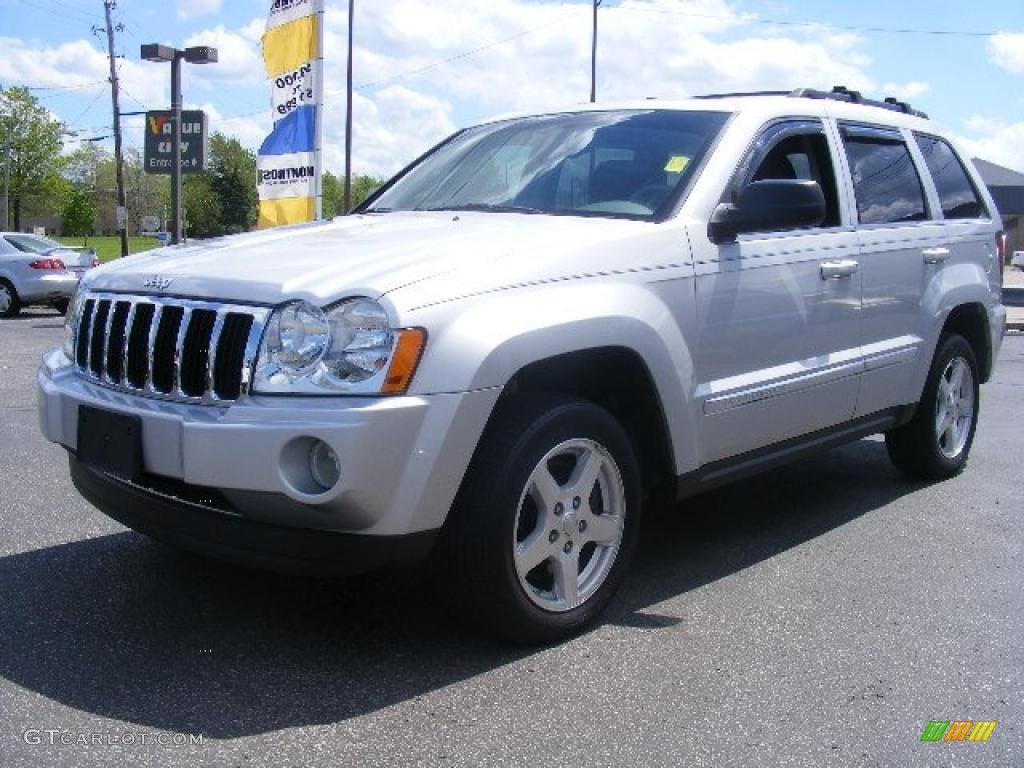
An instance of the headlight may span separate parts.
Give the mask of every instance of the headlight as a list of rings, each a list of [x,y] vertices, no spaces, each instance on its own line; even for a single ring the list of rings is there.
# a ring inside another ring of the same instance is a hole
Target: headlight
[[[76,356],[75,341],[86,290],[84,281],[79,284],[66,312],[64,323],[64,338],[62,351],[69,360],[74,361]]]
[[[427,336],[422,329],[392,329],[385,310],[378,302],[365,298],[352,298],[324,311],[305,301],[294,302],[276,310],[270,319],[260,348],[253,389],[256,393],[351,394],[396,394],[407,390]]]

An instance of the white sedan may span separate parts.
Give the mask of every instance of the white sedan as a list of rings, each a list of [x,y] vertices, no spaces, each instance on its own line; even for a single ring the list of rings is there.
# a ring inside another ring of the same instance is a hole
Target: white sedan
[[[64,314],[83,273],[98,264],[94,250],[70,247],[38,235],[0,231],[0,317],[15,317],[23,306],[30,304],[49,304]]]

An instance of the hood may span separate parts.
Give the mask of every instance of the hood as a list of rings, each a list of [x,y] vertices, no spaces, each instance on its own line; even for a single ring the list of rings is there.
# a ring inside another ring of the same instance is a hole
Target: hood
[[[449,286],[453,296],[462,288],[460,278],[472,274],[472,284],[506,285],[508,281],[544,277],[544,272],[559,269],[543,257],[545,252],[562,253],[614,238],[615,234],[656,225],[624,220],[486,212],[397,212],[339,218],[331,221],[274,229],[159,249],[109,263],[91,272],[88,284],[95,289],[147,293],[144,282],[156,276],[170,281],[163,293],[182,296],[271,304],[302,298],[321,305],[352,295],[379,296],[430,281]],[[435,284],[430,292],[435,298],[447,290]]]

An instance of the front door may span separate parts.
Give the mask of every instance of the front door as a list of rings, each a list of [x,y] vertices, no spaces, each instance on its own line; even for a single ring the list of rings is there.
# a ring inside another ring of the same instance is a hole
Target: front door
[[[702,464],[719,460],[842,423],[854,416],[861,368],[860,341],[861,280],[856,233],[847,220],[845,190],[837,185],[838,151],[820,120],[781,121],[766,128],[738,169],[723,201],[749,181],[774,178],[811,179],[821,184],[826,200],[826,216],[820,227],[739,235],[735,243],[717,245],[695,227],[690,233],[695,256],[698,342],[695,346],[696,400],[702,410],[700,421]]]

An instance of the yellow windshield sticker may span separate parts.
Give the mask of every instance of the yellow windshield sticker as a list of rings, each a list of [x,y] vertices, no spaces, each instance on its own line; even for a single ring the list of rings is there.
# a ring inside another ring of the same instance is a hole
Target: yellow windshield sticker
[[[685,170],[689,163],[691,158],[684,155],[672,155],[669,159],[664,169],[666,172],[673,173],[681,173]]]

